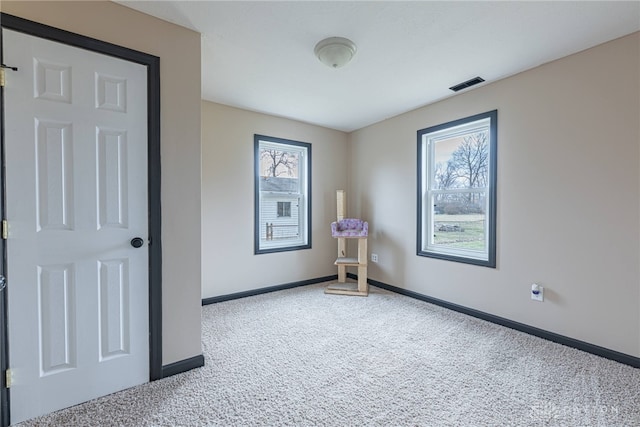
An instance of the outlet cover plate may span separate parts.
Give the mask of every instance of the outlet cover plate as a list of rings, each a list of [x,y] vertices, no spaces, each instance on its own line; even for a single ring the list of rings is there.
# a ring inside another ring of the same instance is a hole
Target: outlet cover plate
[[[536,301],[543,302],[544,300],[544,287],[540,286],[539,287],[539,291],[536,295],[532,290],[531,295],[531,299]]]

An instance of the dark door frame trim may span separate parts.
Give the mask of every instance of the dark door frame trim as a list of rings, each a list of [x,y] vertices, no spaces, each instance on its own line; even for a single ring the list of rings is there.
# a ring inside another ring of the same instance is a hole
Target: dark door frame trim
[[[150,380],[162,379],[162,266],[160,186],[161,182],[160,133],[160,58],[155,56],[28,20],[4,13],[0,13],[1,27],[122,59],[147,66],[147,86],[148,149],[149,245],[149,339],[150,352],[149,356]],[[2,407],[0,425],[7,426],[10,420],[9,407],[9,391],[6,387],[4,374],[8,365],[7,306],[7,291],[0,291],[0,341],[3,353],[0,359],[0,403]],[[0,88],[0,104],[2,108],[0,116],[0,125],[2,176],[0,190],[0,212],[5,219],[5,181],[4,130],[4,90]],[[0,247],[0,274],[6,273],[6,240],[2,240]],[[0,43],[0,57],[3,58]],[[7,282],[10,287],[10,278]]]

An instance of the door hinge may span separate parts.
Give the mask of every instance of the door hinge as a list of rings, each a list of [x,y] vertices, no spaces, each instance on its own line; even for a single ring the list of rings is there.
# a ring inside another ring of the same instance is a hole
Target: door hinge
[[[5,220],[2,220],[2,229],[1,231],[3,240],[7,240],[8,238],[8,222],[5,218]]]
[[[12,373],[11,369],[7,369],[5,373],[5,386],[6,388],[10,388],[12,383]]]

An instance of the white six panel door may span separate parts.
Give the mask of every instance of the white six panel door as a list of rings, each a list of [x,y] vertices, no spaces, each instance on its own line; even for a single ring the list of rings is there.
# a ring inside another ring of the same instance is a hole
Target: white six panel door
[[[10,391],[11,419],[14,423],[146,382],[149,378],[148,298],[147,100],[146,66],[8,30],[3,30],[4,62],[19,68],[8,76],[5,92],[7,217],[9,224],[7,251],[9,350],[13,381]],[[145,242],[142,248],[135,249],[130,242],[133,237],[142,237]]]

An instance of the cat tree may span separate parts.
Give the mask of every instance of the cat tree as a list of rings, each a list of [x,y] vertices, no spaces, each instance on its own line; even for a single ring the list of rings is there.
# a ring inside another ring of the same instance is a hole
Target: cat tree
[[[368,222],[358,219],[346,218],[346,192],[343,190],[337,190],[337,221],[331,224],[332,236],[338,240],[338,256],[334,264],[338,267],[338,283],[331,284],[325,289],[325,293],[345,295],[368,296],[367,269],[367,252]],[[357,267],[358,271],[358,279],[357,283],[351,283],[346,281],[346,268],[350,266]],[[357,257],[347,257],[347,239],[357,239]]]

